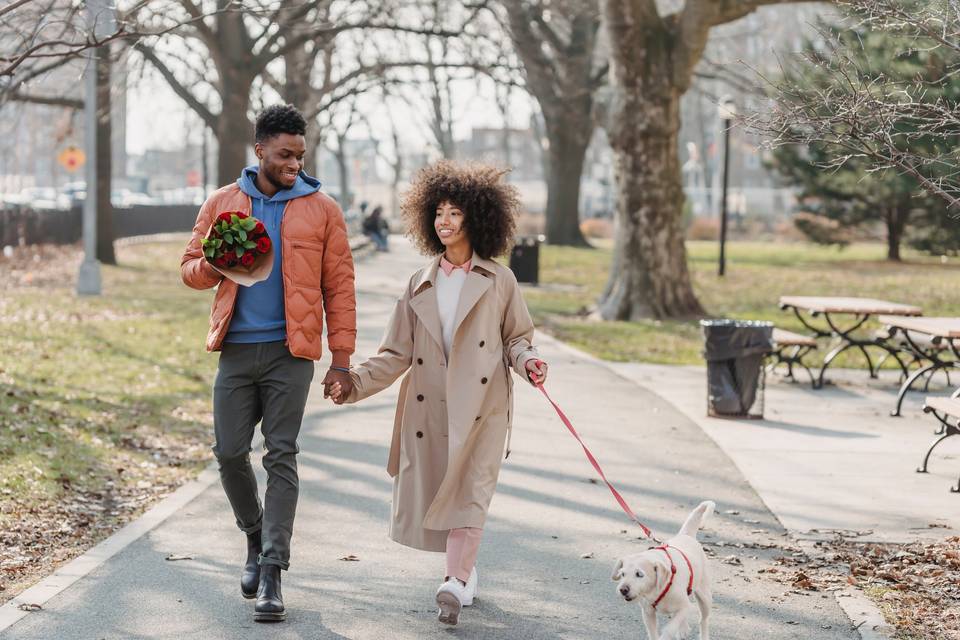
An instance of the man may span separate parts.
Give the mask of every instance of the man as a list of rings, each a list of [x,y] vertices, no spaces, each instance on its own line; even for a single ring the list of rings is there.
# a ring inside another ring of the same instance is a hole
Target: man
[[[256,600],[255,621],[279,621],[286,618],[280,586],[280,571],[289,569],[290,543],[298,494],[297,440],[316,360],[321,358],[321,335],[325,313],[332,363],[323,381],[326,396],[333,382],[350,385],[349,367],[356,340],[354,269],[342,212],[331,198],[319,191],[320,182],[303,172],[306,121],[290,104],[267,107],[256,119],[255,149],[259,164],[245,168],[236,183],[220,188],[203,204],[181,263],[182,280],[196,290],[217,287],[206,345],[208,351],[221,350],[214,389],[214,452],[219,464],[221,481],[239,527],[247,536],[247,557],[241,575],[241,595]],[[224,277],[205,260],[200,242],[219,213],[242,210],[263,222],[274,248],[274,265],[268,279],[245,288]],[[256,422],[260,422],[266,449],[263,461],[267,474],[267,487],[262,505],[249,455]]]
[[[382,207],[378,206],[373,209],[370,215],[365,218],[362,223],[362,231],[375,245],[377,250],[383,252],[388,251],[388,240],[389,228],[387,223],[382,216]]]

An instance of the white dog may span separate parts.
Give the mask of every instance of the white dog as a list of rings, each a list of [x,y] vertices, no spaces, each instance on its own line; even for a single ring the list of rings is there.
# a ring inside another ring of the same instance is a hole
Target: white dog
[[[676,536],[670,539],[664,545],[620,559],[613,572],[612,579],[618,582],[617,591],[628,603],[639,599],[649,640],[679,640],[686,635],[694,608],[689,596],[694,595],[700,611],[700,640],[709,640],[708,622],[712,601],[711,583],[707,559],[696,536],[705,519],[714,511],[715,503],[705,500],[692,511]],[[664,628],[662,634],[658,635],[657,612],[673,617]]]

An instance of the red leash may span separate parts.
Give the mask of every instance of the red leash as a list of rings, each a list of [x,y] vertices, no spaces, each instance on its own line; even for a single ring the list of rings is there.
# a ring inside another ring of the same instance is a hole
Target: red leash
[[[569,420],[560,408],[552,399],[541,384],[536,385],[553,407],[566,427],[581,445],[588,459],[605,483],[622,509],[641,529],[647,538],[659,543],[660,541],[653,536],[651,530],[640,521],[617,490],[607,479],[601,467],[595,458]]]

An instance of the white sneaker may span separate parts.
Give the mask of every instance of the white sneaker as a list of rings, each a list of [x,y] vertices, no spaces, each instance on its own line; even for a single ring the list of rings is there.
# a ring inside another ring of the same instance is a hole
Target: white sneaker
[[[436,602],[439,608],[438,613],[438,620],[443,623],[451,625],[457,625],[461,609],[464,605],[465,593],[466,588],[460,581],[455,578],[450,578],[441,585],[436,594]]]
[[[463,601],[462,599],[463,606],[471,606],[478,593],[478,576],[475,566],[471,572],[469,579],[465,587]]]

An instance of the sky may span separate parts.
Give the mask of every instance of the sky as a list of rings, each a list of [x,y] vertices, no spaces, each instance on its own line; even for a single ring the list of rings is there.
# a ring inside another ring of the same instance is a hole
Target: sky
[[[127,134],[126,147],[129,154],[142,154],[145,149],[152,148],[171,150],[183,148],[185,141],[199,133],[200,119],[169,87],[164,80],[151,73],[129,88],[127,112]],[[473,127],[499,127],[503,125],[502,117],[492,98],[492,84],[478,88],[474,82],[462,82],[459,87],[454,108],[454,134],[457,139],[467,138]],[[378,97],[370,95],[363,103],[375,135],[386,141],[390,136],[390,124]],[[531,112],[530,98],[518,90],[514,97],[510,117],[510,127],[527,128]],[[428,144],[428,137],[421,126],[402,126],[402,143],[408,151],[415,151]],[[422,121],[416,110],[398,100],[390,109],[397,123],[418,123]],[[358,127],[353,137],[366,137],[365,127]]]

